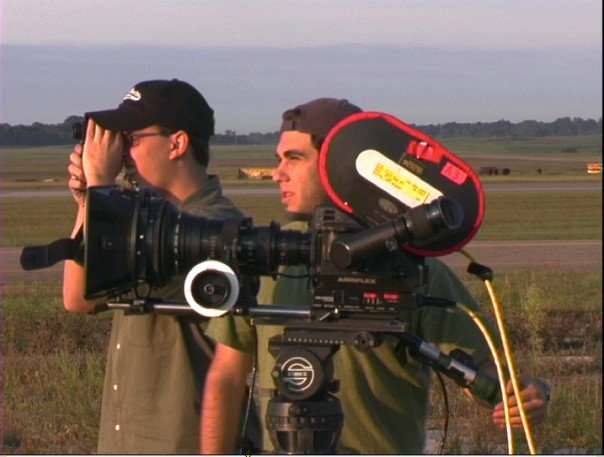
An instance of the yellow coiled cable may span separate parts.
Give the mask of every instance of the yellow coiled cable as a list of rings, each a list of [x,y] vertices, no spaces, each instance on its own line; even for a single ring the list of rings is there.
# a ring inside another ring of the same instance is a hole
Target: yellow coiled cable
[[[491,280],[487,278],[480,278],[484,282],[490,297],[493,307],[505,357],[514,394],[518,401],[518,406],[520,413],[523,429],[530,452],[532,455],[536,454],[536,450],[533,436],[530,424],[526,415],[519,386],[515,365],[505,327],[500,303],[495,293]],[[510,454],[513,454],[514,450],[509,413],[509,409],[506,401],[504,401],[504,407],[507,435],[508,433],[508,445]],[[502,390],[502,398],[507,398],[505,391],[505,381],[503,377],[503,370],[496,351],[493,354]],[[472,255],[462,249],[459,252],[470,260],[473,264],[478,264]],[[484,327],[479,326],[485,337],[488,333]],[[488,343],[490,348],[492,343]],[[486,341],[489,342],[489,336]]]

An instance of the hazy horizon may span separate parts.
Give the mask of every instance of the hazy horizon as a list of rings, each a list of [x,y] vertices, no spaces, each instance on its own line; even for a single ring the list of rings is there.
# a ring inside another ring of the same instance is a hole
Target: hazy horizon
[[[410,124],[429,124],[535,120],[549,123],[560,117],[602,118],[602,3],[597,1],[533,0],[499,2],[479,0],[440,1],[350,0],[291,2],[236,0],[230,2],[173,0],[88,1],[85,8],[76,0],[18,0],[1,0],[0,122],[16,125],[38,123],[55,124],[90,110],[114,108],[137,81],[159,78],[180,78],[199,88],[215,111],[217,134],[231,129],[241,133],[277,131],[282,111],[320,96],[346,98],[364,109],[389,113]]]

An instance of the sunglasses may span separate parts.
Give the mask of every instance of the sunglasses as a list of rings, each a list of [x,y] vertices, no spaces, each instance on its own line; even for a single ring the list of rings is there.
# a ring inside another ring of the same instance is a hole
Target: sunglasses
[[[139,146],[141,138],[156,136],[161,136],[168,137],[172,133],[166,132],[151,132],[147,133],[123,133],[124,143],[125,147],[128,148]]]

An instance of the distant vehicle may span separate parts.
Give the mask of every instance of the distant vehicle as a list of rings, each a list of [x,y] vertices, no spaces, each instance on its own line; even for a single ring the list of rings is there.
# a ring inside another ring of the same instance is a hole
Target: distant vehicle
[[[489,176],[502,174],[500,175],[510,175],[511,173],[511,169],[509,168],[502,168],[491,166],[484,166],[479,169],[479,174],[482,175],[489,175]]]
[[[602,163],[588,163],[587,166],[587,173],[590,174],[601,174],[602,172]]]

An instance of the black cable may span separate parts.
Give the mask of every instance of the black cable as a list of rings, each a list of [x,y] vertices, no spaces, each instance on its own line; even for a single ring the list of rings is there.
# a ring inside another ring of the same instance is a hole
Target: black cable
[[[249,455],[257,452],[255,444],[246,435],[252,406],[254,402],[254,394],[256,382],[257,365],[258,355],[258,339],[256,326],[252,325],[254,338],[254,342],[253,346],[254,348],[251,371],[251,381],[249,386],[244,418],[241,429],[239,448],[240,455]]]

